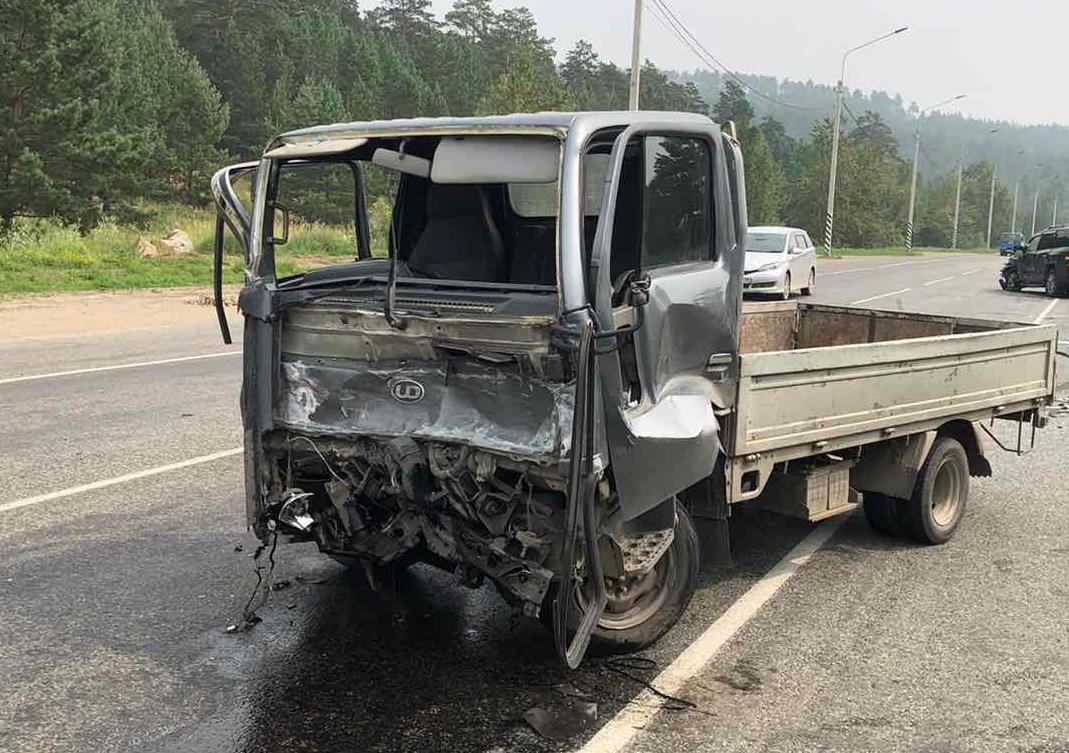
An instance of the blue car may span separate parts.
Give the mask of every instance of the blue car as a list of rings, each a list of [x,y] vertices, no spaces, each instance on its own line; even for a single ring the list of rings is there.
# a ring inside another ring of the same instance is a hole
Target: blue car
[[[1006,231],[1001,234],[999,241],[999,251],[1001,256],[1013,256],[1025,246],[1025,242],[1024,233]]]

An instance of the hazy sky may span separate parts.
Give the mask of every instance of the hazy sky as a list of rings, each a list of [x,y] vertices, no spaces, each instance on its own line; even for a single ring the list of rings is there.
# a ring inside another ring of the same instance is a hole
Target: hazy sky
[[[851,55],[847,68],[846,85],[863,90],[882,89],[925,107],[962,92],[969,95],[955,107],[967,115],[1029,123],[1069,123],[1069,94],[1065,93],[1069,58],[1069,0],[890,0],[752,0],[724,2],[705,0],[664,0],[706,47],[733,70],[834,84],[844,50],[900,26],[910,25],[910,31]],[[579,38],[588,38],[603,57],[623,66],[629,65],[633,0],[496,0],[497,7],[527,5],[536,15],[543,34],[556,38],[558,49],[564,51]],[[647,10],[644,22],[644,56],[665,68],[691,69],[702,65],[692,52],[671,36]],[[441,15],[452,6],[452,0],[433,0]]]

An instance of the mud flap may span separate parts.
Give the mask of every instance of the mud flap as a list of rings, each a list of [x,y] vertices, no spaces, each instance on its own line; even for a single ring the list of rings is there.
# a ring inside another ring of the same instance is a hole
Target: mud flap
[[[702,564],[715,567],[734,567],[734,561],[730,538],[730,508],[727,502],[723,455],[718,458],[712,475],[703,479],[680,494],[680,498],[691,513],[698,534]]]

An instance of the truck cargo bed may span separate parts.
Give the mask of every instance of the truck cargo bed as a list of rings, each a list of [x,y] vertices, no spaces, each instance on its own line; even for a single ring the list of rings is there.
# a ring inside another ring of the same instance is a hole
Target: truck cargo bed
[[[787,302],[745,305],[740,330],[740,375],[734,419],[725,439],[729,456],[764,465],[932,429],[953,418],[975,420],[1032,410],[1053,393],[1056,329],[1052,326],[988,321],[867,309]],[[750,496],[736,486],[737,496]]]

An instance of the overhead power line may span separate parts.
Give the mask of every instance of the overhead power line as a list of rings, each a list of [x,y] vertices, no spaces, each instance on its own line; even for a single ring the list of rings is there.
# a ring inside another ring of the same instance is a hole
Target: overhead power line
[[[858,128],[861,125],[858,119],[851,110],[847,102],[844,97],[843,106],[846,112],[853,121]]]
[[[821,109],[791,104],[781,101],[752,86],[726,65],[706,48],[697,37],[692,34],[664,0],[652,0],[652,5],[645,6],[660,24],[680,40],[705,64],[719,69],[729,78],[740,86],[758,96],[774,104],[784,107],[797,110],[812,110]]]

